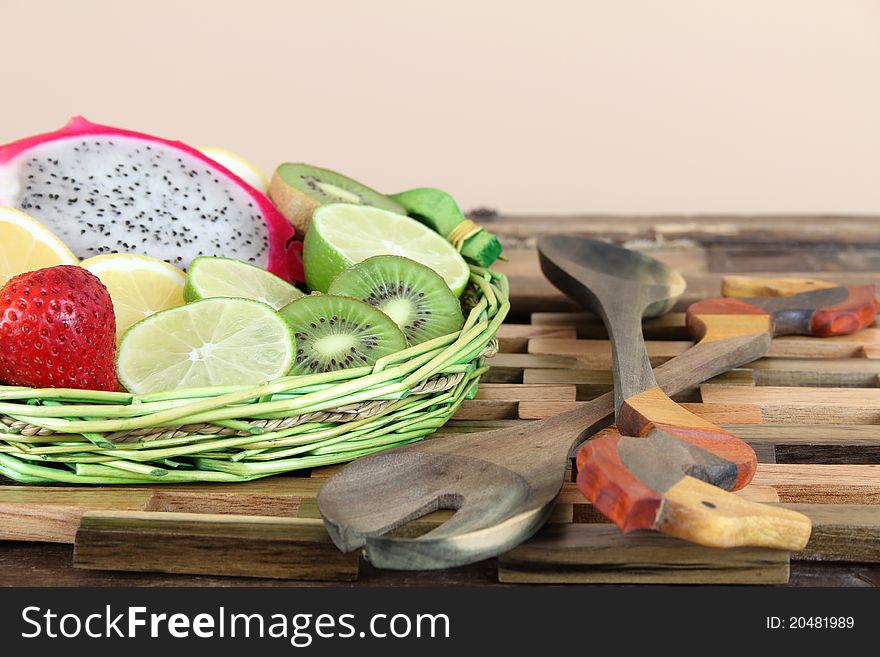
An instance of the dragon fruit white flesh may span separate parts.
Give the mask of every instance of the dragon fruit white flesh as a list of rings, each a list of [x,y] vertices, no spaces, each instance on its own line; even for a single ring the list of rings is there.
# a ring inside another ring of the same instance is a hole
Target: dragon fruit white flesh
[[[43,222],[81,258],[116,252],[131,252],[157,257],[184,269],[195,256],[208,255],[231,257],[260,266],[290,281],[302,281],[301,243],[294,240],[294,229],[263,193],[259,192],[219,164],[186,145],[130,131],[95,124],[76,116],[61,130],[20,140],[0,147],[0,204],[18,208]]]

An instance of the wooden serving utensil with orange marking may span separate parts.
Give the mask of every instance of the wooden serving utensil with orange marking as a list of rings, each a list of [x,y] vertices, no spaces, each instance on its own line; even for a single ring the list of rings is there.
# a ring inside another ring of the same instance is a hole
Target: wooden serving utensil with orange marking
[[[753,546],[801,550],[810,537],[810,521],[806,516],[784,509],[748,502],[727,492],[746,486],[756,470],[754,450],[731,434],[676,405],[657,385],[645,385],[653,375],[646,371],[639,375],[643,391],[626,388],[616,411],[616,427],[605,430],[584,445],[577,455],[578,486],[600,511],[625,531],[649,528],[704,545],[718,547]],[[687,327],[699,342],[693,349],[717,347],[739,338],[798,334],[826,337],[854,332],[872,323],[878,308],[873,285],[838,287],[820,281],[787,279],[779,286],[777,281],[740,277],[724,291],[758,291],[779,296],[738,299],[708,299],[693,304],[687,311]],[[625,348],[637,352],[645,347],[631,340]],[[608,327],[614,341],[613,327]]]
[[[448,568],[499,555],[532,536],[549,517],[563,484],[571,448],[605,427],[626,398],[657,384],[670,395],[767,354],[771,337],[767,330],[698,344],[651,372],[641,337],[641,316],[664,313],[686,287],[680,276],[652,258],[600,242],[567,236],[551,242],[541,239],[542,268],[571,297],[589,305],[600,296],[604,301],[592,307],[613,308],[619,328],[613,351],[616,364],[637,363],[614,371],[631,394],[604,394],[565,413],[521,426],[469,434],[450,435],[384,451],[356,460],[328,479],[317,496],[318,507],[332,540],[344,552],[361,548],[376,567],[411,570]],[[418,537],[393,535],[394,530],[439,508],[457,511],[447,522]]]

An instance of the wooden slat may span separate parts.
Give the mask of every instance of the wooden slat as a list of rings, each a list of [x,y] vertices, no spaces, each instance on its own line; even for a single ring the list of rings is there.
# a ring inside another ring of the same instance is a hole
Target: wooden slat
[[[802,552],[792,555],[793,559],[871,563],[880,563],[880,507],[875,505],[786,503],[782,505],[811,517],[813,528],[809,543]]]
[[[876,363],[864,358],[851,358],[806,359],[788,358],[763,358],[747,365],[750,369],[766,371],[782,371],[805,372],[811,370],[816,370],[829,373],[839,372],[846,373],[872,375],[880,374],[880,363]]]
[[[753,480],[754,485],[769,485],[777,490],[781,501],[824,504],[880,504],[880,465],[759,464]]]
[[[880,329],[868,328],[851,335],[822,338],[798,336],[784,336],[773,340],[768,356],[790,358],[842,358],[865,357],[865,346],[874,347],[880,344]],[[610,343],[606,340],[579,340],[548,338],[537,338],[529,341],[528,352],[534,354],[575,357],[583,364],[598,369],[611,368]],[[673,340],[658,341],[649,339],[646,343],[649,356],[655,365],[681,354],[693,344],[689,341]]]
[[[786,583],[789,573],[789,556],[788,552],[756,548],[713,549],[695,545],[658,533],[642,532],[625,535],[613,526],[602,523],[546,526],[533,538],[500,557],[498,563],[499,581],[509,583],[556,583],[747,584]]]
[[[880,409],[880,389],[844,388],[795,388],[766,386],[751,388],[732,387],[720,385],[709,385],[703,384],[702,389],[704,400],[719,403],[751,403],[763,406],[784,405],[799,403],[828,406],[859,406]]]
[[[773,451],[776,463],[796,464],[800,463],[843,464],[880,464],[880,425],[766,425],[724,425],[725,429],[747,442],[756,450],[769,448]]]
[[[738,273],[746,271],[771,270],[778,276],[783,275],[788,276],[791,269],[796,268],[808,270],[815,276],[825,277],[835,270],[853,271],[880,270],[880,251],[870,243],[864,244],[852,249],[828,249],[816,244],[787,244],[785,239],[778,241],[771,239],[766,243],[730,245],[722,244],[707,245],[707,253],[712,271],[731,273]],[[864,274],[855,274],[864,282],[870,282],[874,276]]]
[[[569,369],[583,367],[576,358],[562,356],[534,354],[530,353],[521,354],[505,353],[500,353],[487,360],[487,362],[493,369],[497,368],[518,369],[531,368],[535,367],[556,369],[563,368]]]
[[[522,378],[523,384],[539,384],[576,385],[577,400],[590,400],[613,389],[613,380],[612,373],[608,370],[576,369],[556,369],[528,368],[523,370]],[[710,379],[708,383],[731,385],[754,385],[753,373],[749,370],[743,369],[737,369]],[[676,399],[694,399],[698,400],[699,388],[690,389],[675,396]]]
[[[524,353],[499,353],[486,361],[492,368],[482,377],[481,382],[504,383],[522,383],[524,369],[531,367],[560,368],[574,368],[581,367],[576,358],[546,356]]]
[[[464,400],[453,417],[458,420],[483,420],[516,419],[518,416],[518,411],[520,402],[507,400]],[[536,403],[552,403],[550,402],[533,402]]]
[[[276,477],[263,480],[238,484],[198,484],[143,487],[131,486],[109,487],[0,486],[0,540],[18,540],[68,543],[73,541],[77,525],[84,514],[91,511],[153,511],[231,514],[256,514],[266,516],[314,518],[317,514],[314,502],[322,482],[303,477]]]
[[[867,358],[827,359],[803,359],[763,358],[746,366],[753,371],[756,385],[766,386],[870,387],[877,387],[880,373],[880,361]]]
[[[683,407],[705,419],[716,424],[760,424],[763,420],[760,407],[750,404],[715,404],[683,403]],[[524,401],[519,404],[519,418],[525,420],[541,419],[562,413],[582,404],[589,403],[580,401],[570,402]]]
[[[758,463],[776,463],[777,461],[775,445],[771,444],[759,443],[755,444],[745,440],[746,443],[750,445],[755,453],[756,457]]]
[[[333,545],[320,520],[210,514],[119,512],[93,511],[83,515],[76,533],[74,559],[75,567],[90,569],[260,577],[337,581],[354,581],[358,574],[358,553],[343,554]]]
[[[505,401],[544,400],[575,401],[577,391],[575,385],[559,385],[527,384],[523,385],[511,384],[502,384],[480,383],[475,399],[481,400],[501,400]]]
[[[525,353],[530,339],[540,337],[574,339],[578,337],[575,327],[571,326],[558,326],[548,325],[538,326],[530,324],[503,324],[499,329],[496,335],[499,342],[499,351],[510,353]]]
[[[238,493],[234,491],[213,493],[183,492],[159,489],[151,497],[144,509],[145,511],[202,513],[275,516],[280,517],[301,517],[301,506],[305,500],[313,499],[317,491],[292,495],[259,493],[255,494]]]
[[[603,392],[607,392],[613,385],[613,375],[611,371],[606,369],[596,369],[578,368],[574,369],[548,368],[535,368],[526,368],[523,373],[523,384],[564,384],[595,387],[597,389],[601,388]]]
[[[528,353],[533,354],[551,356],[573,357],[583,366],[593,369],[602,369],[611,370],[611,354],[610,343],[606,340],[580,340],[545,338],[529,340]],[[694,344],[689,341],[647,341],[646,346],[652,365],[656,366],[682,353]]]
[[[733,380],[734,384],[749,384],[784,387],[801,386],[830,387],[878,387],[878,376],[880,372],[880,361],[866,358],[824,359],[799,359],[763,358],[713,379],[706,383],[722,383]],[[576,367],[558,368],[541,368],[538,361],[523,363],[522,378],[523,383],[542,383],[575,384],[589,392],[611,389],[612,379],[610,369],[590,369],[579,362]],[[536,358],[544,357],[535,353]]]
[[[747,425],[727,424],[722,426],[736,435],[752,442],[765,442],[777,445],[840,445],[855,449],[862,447],[873,447],[880,444],[880,425],[773,425],[768,423],[763,425]]]
[[[118,489],[112,491],[108,490],[102,495],[95,494],[93,490],[69,487],[57,488],[13,486],[0,488],[0,540],[72,543],[80,516],[96,504],[105,509],[136,511],[145,509],[152,495],[150,491]]]
[[[801,336],[786,336],[774,338],[768,356],[774,358],[801,358],[812,359],[864,357],[864,347],[880,345],[880,329],[874,328],[867,328],[853,334],[824,338]]]
[[[765,423],[796,424],[880,424],[880,389],[858,388],[795,388],[764,386],[757,386],[753,388],[712,385],[703,385],[701,389],[702,398],[709,403],[737,403],[752,404],[761,410]]]
[[[602,322],[592,314],[584,313],[551,313],[533,313],[531,317],[531,324],[537,326],[545,326],[564,327],[576,330],[576,335],[570,337],[585,339],[607,339],[607,332]],[[686,340],[690,338],[685,325],[685,313],[668,313],[659,317],[646,320],[642,324],[644,339],[653,340]],[[566,337],[564,336],[537,336],[533,337]]]

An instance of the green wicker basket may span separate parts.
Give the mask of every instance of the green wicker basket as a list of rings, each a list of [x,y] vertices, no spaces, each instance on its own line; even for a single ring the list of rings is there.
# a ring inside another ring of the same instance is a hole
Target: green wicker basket
[[[488,368],[484,360],[497,350],[496,334],[509,309],[507,278],[488,269],[471,266],[470,284],[461,299],[468,316],[462,331],[411,347],[367,367],[278,379],[259,386],[239,386],[178,390],[145,395],[63,389],[40,389],[0,386],[0,475],[25,483],[126,484],[245,481],[279,473],[343,462],[380,450],[420,440],[445,424],[465,399],[474,394],[480,377]]]

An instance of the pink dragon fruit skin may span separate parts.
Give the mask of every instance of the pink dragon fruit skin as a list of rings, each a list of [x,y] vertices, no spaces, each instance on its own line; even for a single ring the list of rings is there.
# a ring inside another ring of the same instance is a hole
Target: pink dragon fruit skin
[[[59,131],[32,136],[0,147],[0,204],[15,207],[44,222],[81,258],[112,252],[135,252],[162,258],[183,268],[197,255],[225,256],[252,262],[285,279],[296,282],[304,280],[301,258],[302,243],[294,239],[295,231],[266,195],[256,190],[226,168],[183,143],[126,130],[95,124],[81,117],[74,117]]]

